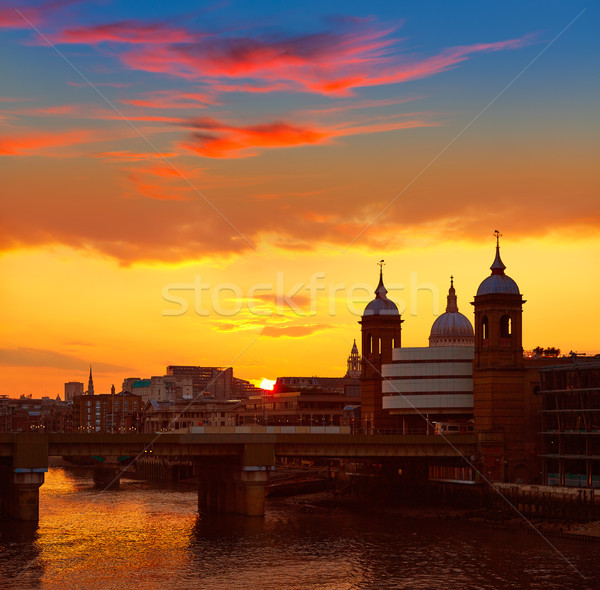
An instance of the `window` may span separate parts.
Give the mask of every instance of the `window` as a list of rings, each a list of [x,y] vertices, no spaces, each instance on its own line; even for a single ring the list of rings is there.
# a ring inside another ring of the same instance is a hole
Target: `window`
[[[511,338],[512,332],[512,323],[511,319],[509,315],[505,314],[500,319],[500,338]]]
[[[481,325],[482,327],[482,336],[483,340],[487,340],[489,337],[489,331],[488,320],[487,316],[483,316]]]

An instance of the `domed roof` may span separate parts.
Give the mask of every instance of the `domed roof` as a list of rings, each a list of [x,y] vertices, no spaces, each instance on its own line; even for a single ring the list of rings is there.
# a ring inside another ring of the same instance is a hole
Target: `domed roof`
[[[453,277],[451,277],[451,283],[448,294],[446,312],[439,316],[435,321],[432,326],[429,339],[430,347],[435,346],[469,346],[474,344],[474,333],[472,325],[468,318],[458,311],[457,303],[457,299],[453,285]]]
[[[477,296],[489,294],[520,294],[519,288],[515,281],[506,275],[492,275],[486,278],[480,285],[476,294]]]
[[[476,296],[491,294],[520,294],[519,288],[515,281],[504,273],[505,267],[500,257],[499,248],[499,234],[497,233],[496,255],[493,263],[490,268],[492,272],[491,276],[487,277],[480,285],[477,291]]]
[[[375,292],[376,298],[367,304],[363,316],[379,315],[396,316],[400,316],[397,306],[392,301],[387,298],[387,290],[383,284],[382,273],[382,267],[380,267],[380,278],[378,286]]]

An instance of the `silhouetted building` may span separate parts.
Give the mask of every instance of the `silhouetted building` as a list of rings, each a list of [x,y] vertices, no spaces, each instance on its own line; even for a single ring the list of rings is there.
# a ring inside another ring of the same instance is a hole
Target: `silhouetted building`
[[[323,388],[317,384],[313,387],[305,387],[291,391],[280,391],[266,392],[262,395],[254,396],[242,401],[242,405],[237,412],[238,416],[238,425],[303,426],[339,426],[342,422],[345,407],[351,404],[356,404],[360,401],[358,380],[347,380],[347,387]]]
[[[195,399],[202,396],[206,397],[207,395],[219,400],[231,399],[233,392],[233,371],[232,367],[223,368],[219,367],[183,366],[167,366],[167,375],[182,378],[186,377],[192,379],[193,389],[193,398]]]
[[[439,429],[439,424],[455,422],[455,426],[472,424],[473,412],[473,373],[474,341],[473,328],[469,320],[458,311],[457,299],[452,276],[448,295],[446,311],[436,319],[432,326],[429,338],[429,347],[416,347],[394,348],[392,355],[392,363],[382,365],[382,372],[385,379],[383,383],[383,408],[399,418],[398,428],[405,434],[432,433]]]
[[[539,393],[542,401],[543,471],[543,484],[573,487],[600,487],[600,356],[588,359],[574,357],[570,362],[545,367],[540,370],[541,382]]]
[[[236,400],[226,400],[222,401],[205,399],[200,399],[191,403],[186,401],[166,402],[159,402],[155,400],[148,401],[143,407],[143,432],[150,433],[176,431],[198,426],[216,426],[220,427],[235,426],[237,422],[237,415],[242,403]]]
[[[140,416],[142,409],[142,402],[141,397],[127,392],[122,392],[118,394],[105,394],[76,396],[73,401],[73,431],[121,433],[136,432],[140,421]]]
[[[90,364],[90,369],[88,382],[88,386],[87,395],[94,395],[94,388],[91,365]]]
[[[84,384],[80,382],[68,382],[64,384],[64,401],[72,401],[75,396],[79,395],[83,395],[84,391]]]
[[[483,474],[490,480],[529,483],[541,483],[541,398],[538,394],[540,382],[540,368],[557,363],[557,359],[547,357],[525,358],[522,344],[522,313],[524,300],[515,281],[505,274],[505,266],[500,258],[499,233],[496,232],[497,239],[495,259],[491,267],[492,274],[480,284],[473,302],[475,314],[475,350],[473,371],[474,419]]]
[[[256,395],[260,394],[262,390],[246,380],[234,377],[233,380],[233,385],[232,398],[237,399],[244,399],[249,397],[252,395]]]
[[[402,320],[397,307],[392,301],[387,298],[387,291],[383,282],[381,260],[379,283],[375,291],[375,298],[366,306],[361,320],[362,342],[361,408],[362,431],[368,434],[377,431],[392,429],[397,427],[397,422],[382,406],[382,366],[392,362],[392,349],[401,347],[401,328]]]
[[[19,432],[30,432],[43,431],[45,428],[45,422],[48,415],[58,407],[68,407],[69,404],[48,397],[44,397],[37,399],[24,395],[17,399],[0,396],[0,433]]]
[[[347,371],[345,377],[359,379],[362,373],[362,362],[355,339],[349,356],[347,360]]]

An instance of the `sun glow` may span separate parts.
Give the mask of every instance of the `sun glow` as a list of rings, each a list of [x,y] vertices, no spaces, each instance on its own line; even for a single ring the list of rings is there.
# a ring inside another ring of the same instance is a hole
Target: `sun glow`
[[[261,381],[260,387],[264,390],[273,390],[274,386],[276,382],[275,380],[272,380],[265,378]]]

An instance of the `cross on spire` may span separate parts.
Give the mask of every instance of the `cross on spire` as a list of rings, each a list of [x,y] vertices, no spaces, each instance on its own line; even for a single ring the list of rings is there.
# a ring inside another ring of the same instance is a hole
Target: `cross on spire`
[[[494,232],[495,238],[496,236],[497,243],[497,247],[499,247],[499,237],[503,236],[502,235],[499,231],[499,230],[496,229]]]
[[[384,260],[382,259],[377,263],[380,267],[380,278],[378,286],[375,292],[377,298],[386,298],[387,291],[383,283],[383,278],[382,269],[385,264]]]

